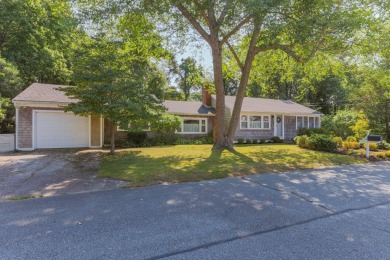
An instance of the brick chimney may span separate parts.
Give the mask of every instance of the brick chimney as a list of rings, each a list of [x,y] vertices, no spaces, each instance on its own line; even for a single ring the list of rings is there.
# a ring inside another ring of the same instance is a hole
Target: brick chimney
[[[212,105],[211,99],[211,95],[208,90],[204,87],[202,87],[202,104],[207,107],[211,107]]]

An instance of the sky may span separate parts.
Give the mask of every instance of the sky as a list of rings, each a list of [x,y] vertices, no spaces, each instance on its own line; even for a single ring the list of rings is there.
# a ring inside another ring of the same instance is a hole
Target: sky
[[[198,42],[195,44],[189,43],[182,51],[177,54],[176,59],[179,64],[183,58],[191,57],[195,59],[197,63],[201,65],[204,69],[211,72],[212,68],[212,59],[211,50],[207,43],[203,43],[199,44]]]

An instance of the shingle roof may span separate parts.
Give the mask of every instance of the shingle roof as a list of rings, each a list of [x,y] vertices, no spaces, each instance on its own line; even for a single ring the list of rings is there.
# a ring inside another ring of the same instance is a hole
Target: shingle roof
[[[321,114],[321,113],[309,108],[289,100],[263,99],[265,98],[253,98],[245,97],[243,102],[241,112],[250,112],[269,113],[292,114]],[[228,108],[233,109],[235,101],[236,96],[225,96],[225,103]],[[215,99],[215,95],[212,95],[213,99]]]
[[[215,111],[213,108],[202,105],[202,102],[186,101],[173,101],[167,100],[163,102],[163,104],[168,110],[167,112],[171,114],[184,115],[214,115]]]
[[[243,102],[242,109],[243,112],[277,113],[288,114],[321,114],[321,113],[292,101],[286,100],[281,100],[258,98],[251,98],[245,97]],[[77,102],[77,99],[72,99],[64,94],[66,93],[57,89],[67,87],[69,86],[38,83],[34,83],[27,88],[13,99],[13,101],[39,102],[68,103]],[[188,101],[174,101],[166,100],[163,104],[168,109],[168,113],[182,115],[211,115],[215,114],[215,109],[202,105],[202,102]],[[226,96],[225,99],[226,106],[231,109],[234,108],[235,96]],[[211,97],[215,100],[215,94]]]
[[[66,93],[57,89],[67,87],[67,86],[61,85],[45,84],[39,83],[34,83],[27,88],[13,99],[13,101],[18,102],[24,101],[27,102],[69,103],[70,103],[79,101],[76,99],[72,99],[64,94]],[[167,108],[169,113],[173,114],[184,115],[213,115],[215,112],[213,108],[209,108],[202,105],[202,102],[182,101],[168,101],[168,100],[163,103],[166,108]]]
[[[56,89],[67,87],[69,86],[38,83],[34,83],[31,85],[13,99],[13,101],[17,101],[38,102],[45,102],[66,103],[70,103],[77,102],[77,99],[72,99],[64,94],[66,93]]]

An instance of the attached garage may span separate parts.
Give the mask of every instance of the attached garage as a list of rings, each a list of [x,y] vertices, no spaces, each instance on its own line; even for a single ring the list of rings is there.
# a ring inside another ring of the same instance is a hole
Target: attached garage
[[[62,111],[34,111],[35,137],[35,148],[66,148],[89,147],[89,117],[84,117],[76,116],[72,113],[65,113]]]
[[[51,148],[99,148],[103,146],[103,135],[104,137],[103,118],[99,115],[90,115],[85,117],[77,116],[70,112],[65,112],[64,109],[68,104],[78,101],[67,97],[64,92],[59,89],[67,86],[34,83],[13,99],[16,110],[16,150],[29,150]]]

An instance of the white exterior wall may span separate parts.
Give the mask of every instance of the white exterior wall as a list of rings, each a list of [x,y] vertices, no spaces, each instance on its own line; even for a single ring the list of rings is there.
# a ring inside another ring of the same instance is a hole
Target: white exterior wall
[[[15,149],[15,134],[0,134],[0,152],[5,152],[14,151]]]

